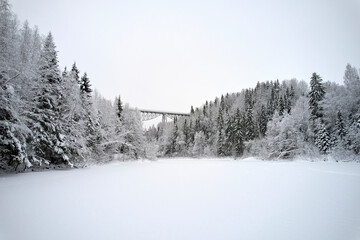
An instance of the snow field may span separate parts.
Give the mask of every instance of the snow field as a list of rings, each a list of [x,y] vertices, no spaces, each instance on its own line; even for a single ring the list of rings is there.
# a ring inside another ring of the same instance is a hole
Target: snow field
[[[265,162],[250,158],[245,160],[215,159],[200,160],[186,159],[166,159],[154,161],[115,162],[107,165],[67,171],[56,171],[0,176],[0,239],[8,240],[27,239],[162,239],[302,239],[335,239],[360,239],[360,163],[310,162],[305,161],[285,162]]]

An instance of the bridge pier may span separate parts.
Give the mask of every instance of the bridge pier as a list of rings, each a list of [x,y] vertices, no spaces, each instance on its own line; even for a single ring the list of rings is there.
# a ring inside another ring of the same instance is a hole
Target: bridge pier
[[[166,116],[167,115],[163,113],[162,116],[162,123],[166,123],[167,121]]]

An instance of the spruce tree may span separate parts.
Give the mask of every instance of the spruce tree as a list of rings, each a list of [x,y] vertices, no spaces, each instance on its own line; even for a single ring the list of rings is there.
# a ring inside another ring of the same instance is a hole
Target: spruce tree
[[[315,132],[316,136],[315,141],[315,145],[317,146],[321,153],[325,154],[326,153],[330,150],[332,142],[329,134],[323,123],[319,122],[316,127]]]
[[[86,142],[86,146],[90,149],[92,154],[94,154],[95,158],[97,158],[103,155],[103,149],[100,144],[104,141],[104,135],[103,130],[100,123],[102,114],[100,112],[96,113],[92,113],[88,112],[90,113],[86,116],[86,128],[85,132]]]
[[[140,111],[132,109],[130,109],[128,105],[125,105],[122,115],[124,116],[122,122],[125,133],[124,137],[125,143],[129,150],[127,154],[131,157],[136,159],[140,157],[144,157],[145,141],[144,131],[143,130]],[[171,144],[171,153],[175,152],[175,147],[177,136],[178,130],[176,129],[173,133]]]
[[[317,119],[322,117],[322,109],[320,105],[319,104],[320,101],[324,99],[325,93],[325,89],[323,85],[322,84],[322,79],[318,74],[314,73],[313,74],[310,83],[309,101],[309,105],[311,110],[311,119]]]
[[[246,141],[253,140],[255,137],[255,126],[253,116],[253,112],[251,108],[250,107],[247,111],[246,116],[246,128],[245,137]]]
[[[201,131],[200,119],[200,115],[198,118],[198,119],[195,120],[194,132],[196,133],[197,132]]]
[[[80,88],[81,93],[85,96],[87,97],[91,97],[91,93],[92,91],[90,81],[88,77],[86,71],[81,79]]]
[[[10,85],[6,86],[0,87],[0,157],[0,171],[17,171],[22,170],[26,167],[32,166],[31,160],[27,153],[27,139],[31,136],[31,132],[27,128],[20,117],[19,112],[16,105],[18,105],[20,100],[15,94],[13,87]],[[23,165],[22,166],[18,168],[19,165]]]
[[[189,130],[189,146],[193,144],[194,143],[194,139],[196,131],[195,130],[193,126],[193,122],[191,118],[190,117]]]
[[[285,106],[283,97],[280,97],[279,102],[279,114],[281,117],[284,113]]]
[[[204,153],[204,149],[206,146],[205,136],[203,132],[201,131],[197,133],[196,132],[194,139],[194,145],[191,152],[193,156],[198,157],[203,155]]]
[[[105,140],[104,137],[105,137],[100,124],[102,115],[101,110],[95,111],[92,107],[93,102],[91,92],[92,94],[91,84],[86,72],[85,72],[80,80],[80,93],[83,107],[84,111],[82,118],[86,123],[86,134],[85,134],[87,142],[87,147],[91,149],[93,154],[97,157],[101,155],[103,151],[102,147],[100,146],[101,142]]]
[[[73,77],[75,80],[79,85],[81,84],[80,79],[80,72],[77,67],[76,64],[76,62],[74,62],[72,66],[71,73],[73,76]]]
[[[223,115],[222,104],[220,104],[220,106],[217,121],[217,155],[220,156],[225,156],[225,143],[224,122]],[[222,98],[223,100],[223,97]]]
[[[253,102],[252,95],[253,97],[252,90],[250,89],[246,89],[245,92],[245,107],[246,109],[254,107],[253,106]]]
[[[265,136],[267,128],[267,124],[268,120],[267,115],[267,111],[264,105],[262,105],[259,119],[259,131],[261,136]]]
[[[225,139],[223,131],[218,131],[217,148],[217,155],[221,157],[224,156],[225,156]]]
[[[223,112],[225,109],[225,102],[224,97],[225,96],[221,95],[220,102],[220,108]]]
[[[62,78],[61,85],[65,96],[62,100],[61,109],[62,114],[62,118],[64,122],[63,128],[66,134],[69,144],[69,149],[71,153],[71,158],[76,166],[83,166],[85,162],[90,154],[90,152],[86,145],[85,134],[86,124],[85,118],[87,115],[86,108],[85,110],[82,103],[82,99],[80,95],[80,90],[75,76],[72,71],[68,72],[65,69],[62,74]]]
[[[0,171],[19,171],[32,165],[31,160],[27,153],[27,140],[32,134],[25,125],[26,119],[22,119],[22,110],[28,111],[28,102],[23,100],[21,94],[26,92],[30,92],[27,86],[22,85],[17,81],[20,75],[19,70],[27,65],[28,56],[27,52],[20,53],[20,62],[16,55],[16,49],[18,42],[18,32],[14,31],[17,23],[15,15],[12,13],[10,4],[5,0],[1,0],[0,3],[0,87]],[[21,39],[21,45],[23,43],[25,39]],[[20,51],[24,50],[21,47]],[[23,60],[22,56],[26,57]],[[23,108],[24,104],[26,108]]]
[[[244,128],[243,124],[244,120],[242,118],[239,108],[237,108],[235,116],[234,124],[235,122],[234,131],[234,143],[235,153],[235,157],[238,157],[243,155],[244,147]]]
[[[185,145],[186,148],[188,148],[190,144],[190,131],[189,127],[187,123],[187,119],[185,119],[183,125],[183,130]]]
[[[179,135],[178,127],[175,121],[173,122],[173,126],[170,138],[167,146],[166,147],[166,155],[173,155],[176,151],[176,145],[177,139]]]
[[[121,100],[120,95],[116,98],[116,113],[119,119],[121,119],[121,115],[123,111],[123,104]]]
[[[225,129],[225,147],[224,151],[226,156],[230,156],[233,152],[234,145],[235,139],[235,128],[234,119],[233,117],[228,115],[227,117]]]
[[[339,141],[343,141],[344,140],[347,133],[343,119],[342,115],[340,111],[338,111],[337,116],[336,122],[335,125],[335,131],[337,138],[338,136]]]
[[[47,82],[52,83],[56,83],[60,82],[60,72],[58,64],[56,47],[54,43],[53,38],[51,33],[49,33],[45,40],[45,42],[42,50],[40,67],[39,70],[41,78]]]
[[[35,155],[32,157],[36,159],[40,162],[44,162],[54,164],[65,164],[72,165],[69,160],[68,152],[69,150],[66,144],[66,136],[63,129],[64,123],[62,120],[61,105],[64,94],[62,91],[60,72],[58,64],[57,55],[52,35],[49,33],[45,40],[45,42],[41,54],[41,59],[37,84],[35,88],[36,94],[34,101],[36,105],[34,109],[29,113],[33,121],[32,127],[34,139],[34,149]]]

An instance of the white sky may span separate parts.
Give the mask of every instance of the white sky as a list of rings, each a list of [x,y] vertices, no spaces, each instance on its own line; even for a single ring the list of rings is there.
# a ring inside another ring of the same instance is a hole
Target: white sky
[[[257,81],[280,80],[295,78],[308,81],[314,71],[327,80],[342,83],[345,67],[347,63],[360,68],[360,0],[315,0],[281,1],[259,0],[252,1],[206,0],[154,1],[140,0],[104,0],[100,1],[82,0],[64,0],[58,1],[36,0],[9,0],[22,23],[26,18],[32,26],[37,25],[42,33],[52,32],[59,52],[60,67],[70,67],[75,60],[81,72],[87,72],[94,88],[107,98],[111,99],[120,94],[123,101],[128,102],[131,106],[147,109],[189,112],[191,105],[198,106],[227,92],[236,92],[248,87],[255,87]]]

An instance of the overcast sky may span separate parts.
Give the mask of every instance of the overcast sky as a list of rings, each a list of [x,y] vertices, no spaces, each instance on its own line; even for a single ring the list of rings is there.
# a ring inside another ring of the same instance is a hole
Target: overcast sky
[[[112,100],[117,95],[134,107],[146,109],[188,112],[191,105],[200,106],[207,100],[211,100],[228,92],[238,92],[244,88],[255,87],[257,81],[280,80],[295,78],[309,82],[312,73],[317,72],[326,80],[342,83],[345,67],[347,63],[360,68],[360,0],[318,0],[278,1],[262,0],[258,1],[198,0],[163,1],[133,0],[124,1],[118,0],[93,1],[89,0],[63,0],[59,1],[39,0],[9,0],[22,23],[26,18],[32,26],[37,25],[43,35],[52,31],[59,54],[60,67],[71,66],[75,60],[81,72],[87,72],[93,86],[105,97]]]

